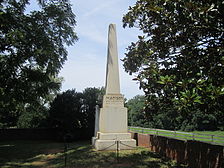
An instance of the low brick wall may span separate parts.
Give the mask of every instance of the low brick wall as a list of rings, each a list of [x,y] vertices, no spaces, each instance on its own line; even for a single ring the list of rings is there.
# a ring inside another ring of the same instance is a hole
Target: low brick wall
[[[137,140],[137,145],[149,148],[150,150],[158,153],[164,156],[177,161],[177,163],[182,163],[186,164],[191,168],[223,168],[224,166],[224,146],[210,144],[202,142],[190,140],[186,141],[174,139],[166,137],[159,136],[146,134],[136,133],[132,133],[132,137]]]

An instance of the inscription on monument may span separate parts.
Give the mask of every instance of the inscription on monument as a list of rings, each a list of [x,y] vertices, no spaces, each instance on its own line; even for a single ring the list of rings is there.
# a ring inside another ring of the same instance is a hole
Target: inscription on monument
[[[103,105],[108,106],[112,106],[110,105],[115,106],[123,106],[124,104],[124,99],[122,95],[106,95],[105,94],[104,99]]]

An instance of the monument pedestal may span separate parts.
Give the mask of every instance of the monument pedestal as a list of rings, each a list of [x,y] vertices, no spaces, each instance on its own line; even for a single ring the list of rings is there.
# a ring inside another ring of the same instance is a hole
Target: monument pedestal
[[[115,150],[132,149],[136,147],[136,140],[131,139],[131,135],[128,131],[128,124],[127,120],[128,118],[127,113],[127,109],[124,105],[124,97],[120,94],[119,71],[118,60],[117,45],[116,32],[116,28],[114,24],[110,24],[109,28],[108,39],[108,52],[107,59],[106,82],[106,93],[103,98],[103,106],[100,110],[99,117],[99,122],[95,124],[96,128],[99,126],[99,129],[96,136],[92,138],[92,144],[95,146],[96,150]]]
[[[92,139],[92,142],[96,149],[97,150],[117,150],[118,147],[120,151],[121,150],[130,149],[134,149],[136,146],[136,140],[132,139],[131,138],[131,134],[126,131],[128,131],[127,122],[127,109],[124,105],[124,100],[122,95],[120,94],[109,94],[104,96],[103,104],[103,108],[100,109],[99,126],[99,131],[97,134],[97,136]]]
[[[123,150],[134,149],[136,146],[136,140],[132,139],[131,138],[131,134],[129,133],[104,133],[98,132],[98,138],[95,142],[95,146],[96,150],[117,150],[117,146],[119,149],[119,150]]]

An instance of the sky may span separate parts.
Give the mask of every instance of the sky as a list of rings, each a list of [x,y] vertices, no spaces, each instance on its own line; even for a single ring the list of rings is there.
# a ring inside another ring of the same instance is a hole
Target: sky
[[[59,75],[64,78],[62,85],[62,91],[70,89],[75,89],[80,92],[89,87],[100,87],[105,86],[106,70],[107,46],[108,28],[111,23],[116,24],[117,36],[118,52],[119,60],[124,58],[127,46],[128,47],[132,41],[133,42],[137,41],[137,38],[140,33],[137,29],[133,28],[122,28],[122,19],[123,15],[127,13],[129,6],[133,6],[137,0],[70,0],[74,12],[76,16],[77,26],[76,24],[75,31],[79,39],[73,46],[68,47],[68,59],[65,63]],[[139,90],[139,84],[132,80],[134,77],[125,72],[121,61],[119,61],[119,65],[121,94],[123,94],[125,98],[129,99],[139,94],[143,95],[143,91]]]

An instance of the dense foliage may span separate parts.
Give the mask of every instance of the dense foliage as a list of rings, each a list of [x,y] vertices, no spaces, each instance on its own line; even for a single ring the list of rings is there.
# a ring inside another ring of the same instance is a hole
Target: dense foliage
[[[59,134],[62,138],[63,137],[62,135],[70,134],[71,135],[75,134],[75,136],[86,136],[90,137],[92,136],[94,132],[95,114],[95,106],[97,105],[101,106],[102,102],[102,96],[104,92],[104,89],[92,88],[87,88],[82,92],[77,92],[73,89],[74,90],[68,90],[62,93],[57,95],[53,102],[51,103],[50,108],[48,120],[48,124],[49,123],[51,128],[56,128],[59,130]],[[83,135],[77,135],[76,132],[78,130],[82,130]]]
[[[138,95],[127,101],[126,106],[128,109],[128,125],[131,126],[148,127],[148,123],[146,119],[146,117],[144,111],[145,100],[145,96],[139,95]]]
[[[136,78],[140,83],[140,87],[144,90],[146,97],[146,104],[145,111],[147,120],[153,126],[158,128],[191,130],[195,129],[202,130],[216,129],[220,128],[224,129],[224,46],[224,5],[222,0],[210,0],[206,1],[200,0],[191,0],[187,1],[179,0],[137,0],[136,4],[132,7],[130,7],[128,12],[123,18],[123,27],[136,27],[142,31],[142,35],[138,37],[138,41],[132,43],[127,49],[126,57],[123,59],[125,70],[130,73],[136,73]]]
[[[24,116],[31,109],[43,109],[52,98],[51,94],[59,90],[61,83],[61,79],[57,76],[63,64],[67,58],[67,52],[65,47],[73,44],[78,39],[73,29],[76,23],[74,14],[72,11],[71,6],[68,0],[39,0],[39,9],[32,11],[26,11],[26,8],[35,1],[27,0],[4,0],[0,2],[0,127],[4,127],[15,126],[19,116]],[[29,116],[24,117],[29,120]]]

